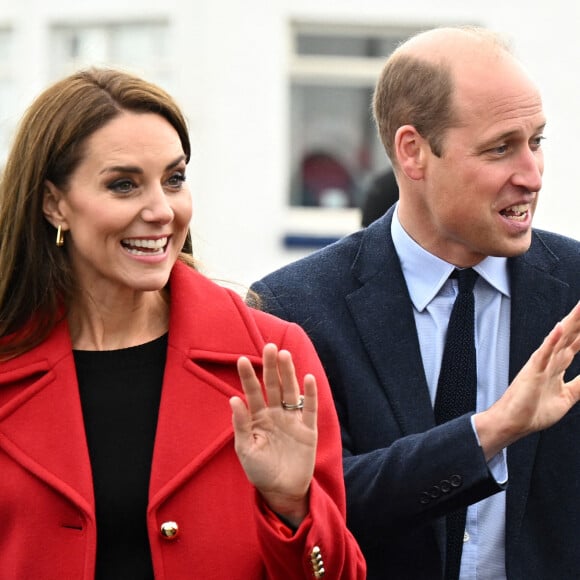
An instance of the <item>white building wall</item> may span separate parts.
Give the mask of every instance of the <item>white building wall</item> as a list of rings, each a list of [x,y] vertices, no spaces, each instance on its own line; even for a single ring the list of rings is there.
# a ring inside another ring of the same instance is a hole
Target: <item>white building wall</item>
[[[27,103],[50,81],[47,47],[49,26],[55,23],[128,20],[156,18],[170,22],[171,52],[168,65],[172,85],[165,87],[176,97],[189,119],[194,151],[187,178],[194,197],[193,235],[197,255],[208,275],[244,285],[306,252],[286,251],[280,242],[288,223],[287,190],[288,171],[290,22],[294,19],[369,24],[415,24],[478,23],[506,33],[513,39],[515,49],[536,79],[543,92],[548,124],[544,146],[546,169],[535,225],[580,238],[580,199],[576,176],[578,151],[580,87],[580,4],[561,1],[526,0],[471,2],[457,0],[389,2],[382,0],[168,0],[162,3],[157,0],[102,0],[89,2],[81,0],[0,0],[0,26],[11,26],[16,33],[17,60],[12,64],[17,84],[17,104],[14,110],[0,110],[0,125],[15,121]],[[333,233],[345,233],[359,227],[357,211],[344,212],[333,222]]]

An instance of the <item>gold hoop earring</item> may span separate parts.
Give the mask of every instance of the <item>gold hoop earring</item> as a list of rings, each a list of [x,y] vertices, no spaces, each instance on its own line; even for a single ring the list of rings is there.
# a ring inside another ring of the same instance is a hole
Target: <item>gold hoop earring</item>
[[[56,238],[56,246],[61,248],[64,244],[64,236],[61,225],[58,225],[57,229]]]

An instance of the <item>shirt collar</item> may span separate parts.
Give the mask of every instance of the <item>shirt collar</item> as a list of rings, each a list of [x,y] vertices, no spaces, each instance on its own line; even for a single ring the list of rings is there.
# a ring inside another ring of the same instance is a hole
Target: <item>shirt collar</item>
[[[404,277],[409,291],[410,297],[416,309],[421,312],[439,292],[453,270],[454,266],[427,251],[411,238],[403,228],[398,219],[397,211],[395,211],[392,218],[391,232],[394,245],[400,261]],[[506,296],[510,296],[509,280],[507,270],[507,258],[503,257],[488,256],[473,269],[494,288]]]

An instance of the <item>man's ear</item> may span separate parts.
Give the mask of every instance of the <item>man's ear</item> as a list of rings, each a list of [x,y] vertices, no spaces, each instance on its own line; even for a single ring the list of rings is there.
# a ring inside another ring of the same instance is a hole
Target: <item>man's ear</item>
[[[398,163],[400,168],[410,180],[419,180],[424,177],[424,173],[426,157],[426,153],[429,148],[428,144],[413,125],[404,125],[399,128],[395,135],[395,150]]]
[[[63,199],[63,192],[50,181],[46,179],[45,184],[45,188],[43,196],[43,212],[46,219],[56,228],[60,225],[64,231],[68,229],[66,219],[61,210],[61,203]]]

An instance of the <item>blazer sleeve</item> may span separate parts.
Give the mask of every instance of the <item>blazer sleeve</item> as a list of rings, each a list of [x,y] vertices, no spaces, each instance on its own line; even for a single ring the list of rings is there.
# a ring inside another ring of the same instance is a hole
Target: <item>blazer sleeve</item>
[[[309,339],[302,329],[296,325],[288,324],[282,340],[266,337],[268,341],[276,342],[278,346],[291,352],[299,381],[307,372],[316,376],[318,396],[318,440],[315,470],[309,493],[309,514],[295,532],[282,523],[261,500],[259,496],[256,505],[257,528],[268,578],[289,580],[322,577],[326,580],[366,579],[366,565],[359,546],[346,525],[346,505],[342,466],[340,430],[327,379],[317,355]]]

